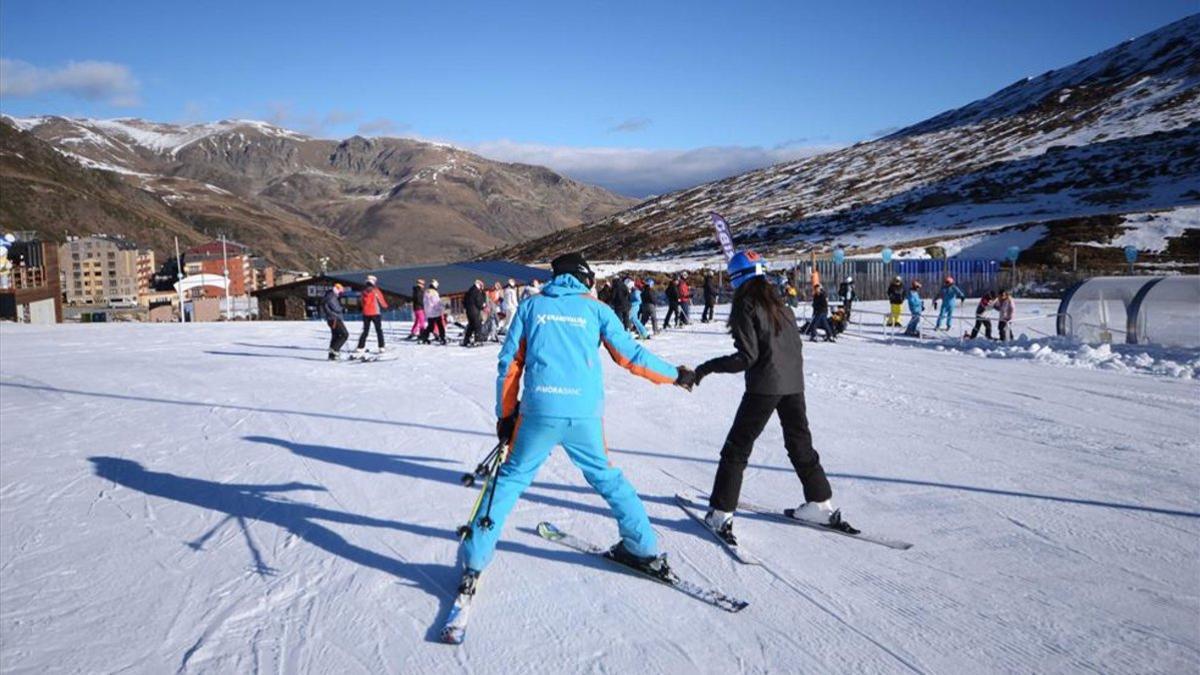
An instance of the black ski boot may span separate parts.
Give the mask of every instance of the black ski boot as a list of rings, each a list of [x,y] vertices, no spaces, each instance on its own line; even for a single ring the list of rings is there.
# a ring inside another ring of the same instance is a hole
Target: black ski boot
[[[467,569],[464,573],[457,590],[459,595],[473,596],[476,590],[480,573],[473,570]]]
[[[664,553],[657,556],[638,556],[628,551],[622,540],[609,549],[606,556],[617,562],[665,581],[671,581],[675,577],[667,561],[667,555]]]

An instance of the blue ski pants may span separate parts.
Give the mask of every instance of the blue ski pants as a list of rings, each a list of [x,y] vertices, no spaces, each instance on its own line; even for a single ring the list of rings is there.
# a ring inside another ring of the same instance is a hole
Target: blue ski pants
[[[643,339],[647,337],[648,335],[647,329],[638,316],[638,313],[630,311],[629,318],[631,324]]]
[[[946,327],[949,331],[951,327],[952,318],[955,307],[954,303],[947,302],[943,302],[939,311],[939,315],[934,329],[940,329],[944,318]]]
[[[475,520],[471,523],[472,533],[464,542],[466,568],[481,572],[490,562],[507,517],[523,491],[531,484],[540,468],[556,445],[561,445],[571,460],[582,472],[586,481],[605,499],[617,521],[619,533],[627,549],[637,556],[651,556],[659,554],[657,539],[639,496],[620,470],[609,463],[601,418],[563,418],[520,416],[517,423],[510,454],[499,470],[490,515],[494,525],[488,530],[479,525],[488,508],[488,495],[485,496]]]
[[[912,314],[909,322],[907,325],[905,332],[906,335],[919,335],[919,330],[921,315],[919,314]]]

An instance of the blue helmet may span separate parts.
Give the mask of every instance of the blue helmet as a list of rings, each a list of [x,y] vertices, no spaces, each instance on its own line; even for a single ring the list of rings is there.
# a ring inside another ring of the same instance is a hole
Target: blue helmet
[[[753,250],[736,253],[728,262],[727,268],[732,287],[736,289],[744,282],[754,277],[765,275],[768,267],[767,261]]]

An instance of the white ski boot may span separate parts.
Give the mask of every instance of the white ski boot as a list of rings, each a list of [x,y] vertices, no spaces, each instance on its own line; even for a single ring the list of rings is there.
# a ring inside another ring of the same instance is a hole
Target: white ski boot
[[[364,357],[365,353],[365,349],[361,348],[357,348],[351,353],[349,357],[351,360],[356,359],[360,359]]]
[[[733,513],[710,509],[706,514],[704,520],[705,525],[717,535],[718,537],[732,546],[737,546],[737,541],[733,531]]]
[[[789,509],[785,511],[785,515],[791,518],[816,525],[827,527],[851,534],[858,534],[860,531],[849,524],[843,517],[840,509],[834,509],[830,499],[822,502],[806,502],[796,509]]]

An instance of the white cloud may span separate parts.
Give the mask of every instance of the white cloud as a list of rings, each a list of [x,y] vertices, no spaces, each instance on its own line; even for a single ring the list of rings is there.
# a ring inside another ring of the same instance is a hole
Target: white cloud
[[[596,184],[624,195],[640,197],[686,188],[753,170],[830,151],[838,147],[830,145],[783,145],[770,148],[747,146],[702,147],[690,150],[552,146],[500,140],[463,146],[483,156],[503,161],[542,165],[586,183]]]
[[[140,104],[139,92],[140,84],[126,65],[102,61],[72,61],[59,68],[43,68],[23,61],[4,58],[0,60],[0,96],[31,97],[47,93],[63,93],[90,101],[98,101],[121,107],[132,107]]]
[[[393,136],[407,129],[409,125],[397,123],[395,121],[385,118],[379,118],[359,124],[357,128],[358,133],[369,136]]]

